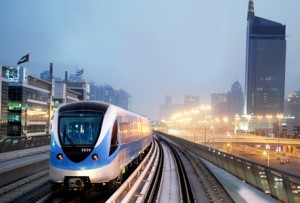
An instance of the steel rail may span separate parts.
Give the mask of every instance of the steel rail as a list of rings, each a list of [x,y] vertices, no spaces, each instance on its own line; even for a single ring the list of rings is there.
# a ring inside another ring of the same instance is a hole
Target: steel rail
[[[176,162],[179,179],[181,192],[182,201],[184,202],[191,203],[195,202],[194,199],[190,184],[185,169],[181,160],[177,152],[173,146],[168,143],[167,144],[171,150],[174,155]]]
[[[139,175],[140,175],[140,172],[145,165],[145,171],[149,170],[149,166],[150,166],[154,159],[154,156],[150,157],[150,155],[156,152],[157,148],[156,144],[153,144],[156,142],[153,142],[153,143],[150,150],[147,155],[141,163],[135,170],[126,180],[112,195],[108,200],[105,201],[108,203],[112,203],[117,201],[118,200],[123,201],[119,199],[121,198],[120,197],[124,192],[124,191],[131,187],[131,185],[136,184],[140,184],[141,181],[142,183],[142,179],[143,178],[139,179],[139,183],[135,182],[133,182],[135,178]],[[129,193],[129,191],[126,192],[128,193],[132,196],[136,189],[136,187],[134,187],[132,191],[131,188]],[[148,161],[147,163],[148,159],[150,159],[149,162]],[[126,198],[128,198],[127,196]]]
[[[155,173],[156,175],[153,179],[150,184],[149,192],[147,194],[144,199],[144,202],[150,202],[148,203],[154,202],[158,199],[157,198],[160,188],[160,183],[162,179],[163,169],[163,165],[164,159],[163,150],[161,144],[158,142],[157,141],[159,148],[159,158],[158,165],[157,165]]]

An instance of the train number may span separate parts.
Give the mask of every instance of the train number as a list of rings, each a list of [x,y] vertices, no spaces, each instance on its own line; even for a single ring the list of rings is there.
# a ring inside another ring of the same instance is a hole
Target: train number
[[[81,148],[81,152],[83,153],[87,153],[91,152],[91,148]]]

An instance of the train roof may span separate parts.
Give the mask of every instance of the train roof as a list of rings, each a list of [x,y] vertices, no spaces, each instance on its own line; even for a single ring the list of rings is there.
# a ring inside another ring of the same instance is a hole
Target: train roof
[[[106,112],[110,106],[119,110],[123,111],[143,117],[148,119],[148,118],[142,115],[140,115],[136,113],[108,103],[101,101],[94,101],[88,100],[90,101],[79,101],[68,103],[63,105],[58,108],[58,113],[66,112],[68,111],[72,111],[75,109],[80,111],[83,110],[97,110],[106,113]]]
[[[110,104],[104,102],[96,101],[76,101],[78,102],[73,102],[65,104],[59,107],[58,111],[60,112],[58,113],[69,111],[76,109],[77,110],[98,110],[104,112],[106,112]]]

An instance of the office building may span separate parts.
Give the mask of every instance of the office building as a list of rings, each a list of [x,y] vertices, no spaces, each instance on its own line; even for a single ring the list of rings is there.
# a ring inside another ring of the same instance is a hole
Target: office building
[[[228,117],[229,115],[229,106],[228,93],[212,93],[211,96],[211,108],[212,108],[211,112],[213,117],[218,118]]]
[[[5,138],[7,134],[8,108],[8,80],[6,74],[7,72],[5,67],[1,67],[2,73],[0,79],[0,91],[1,89],[0,99],[1,103],[0,108],[0,117],[1,121],[0,128],[0,139]]]
[[[284,100],[285,78],[286,43],[285,36],[286,28],[283,24],[259,17],[255,16],[254,11],[253,0],[250,0],[248,8],[247,25],[246,59],[245,84],[245,105],[244,114],[272,114],[284,113]]]
[[[239,115],[243,114],[244,101],[243,96],[242,88],[241,84],[237,81],[236,81],[232,84],[231,89],[230,93],[229,91],[228,94],[229,112],[229,116],[233,118],[234,118],[234,116],[238,114]]]
[[[52,83],[33,77],[28,74],[27,68],[23,67],[2,67],[2,73],[5,71],[6,78],[8,79],[8,92],[7,115],[7,136],[26,136],[45,135],[49,134],[50,130],[51,107],[53,90],[52,87]]]
[[[191,108],[198,107],[200,103],[200,99],[199,96],[187,95],[185,95],[184,100],[184,104],[185,108]]]
[[[166,95],[165,98],[165,103],[161,105],[160,104],[159,111],[159,118],[160,120],[169,119],[175,111],[176,110],[172,100],[172,96],[168,95]]]
[[[54,111],[62,104],[68,103],[76,101],[79,101],[79,96],[80,98],[81,94],[70,89],[68,89],[66,84],[62,82],[56,82],[55,84],[55,88],[53,98],[53,103],[54,107],[53,109]]]
[[[91,82],[89,83],[90,87],[90,100],[95,100],[102,101],[118,106],[127,110],[131,110],[132,108],[132,99],[130,94],[124,90],[123,89],[117,90],[116,90],[112,87],[109,85],[99,85],[94,82]]]

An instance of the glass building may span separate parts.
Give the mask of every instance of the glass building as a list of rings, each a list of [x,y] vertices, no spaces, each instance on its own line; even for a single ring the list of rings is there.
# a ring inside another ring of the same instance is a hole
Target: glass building
[[[53,92],[51,83],[47,81],[41,80],[28,75],[27,69],[22,67],[6,67],[6,75],[8,79],[8,83],[7,122],[7,136],[27,136],[44,135],[49,134],[50,127],[51,101]]]
[[[285,32],[286,28],[285,25],[266,19],[255,16],[254,11],[253,0],[250,0],[249,3],[247,21],[247,33],[246,56],[245,87],[245,99],[244,114],[276,114],[284,112],[284,100],[285,78],[286,43],[285,36]]]
[[[0,93],[1,100],[1,104],[0,109],[1,107],[0,114],[1,119],[0,130],[0,139],[5,138],[7,134],[7,122],[8,110],[7,112],[8,106],[8,80],[6,77],[6,69],[1,67],[2,71],[2,73],[0,79],[0,85],[1,95]]]
[[[232,84],[231,89],[231,90],[232,91],[228,92],[229,112],[229,116],[233,118],[234,118],[236,114],[237,114],[241,115],[243,112],[243,104],[244,104],[242,88],[241,84],[237,81],[236,81]]]

